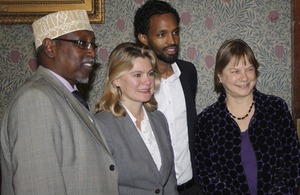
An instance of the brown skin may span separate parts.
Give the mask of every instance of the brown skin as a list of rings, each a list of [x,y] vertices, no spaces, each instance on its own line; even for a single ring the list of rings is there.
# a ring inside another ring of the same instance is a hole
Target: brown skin
[[[141,42],[146,45],[149,45],[158,57],[157,63],[158,65],[158,69],[164,79],[174,74],[173,70],[171,66],[171,63],[163,61],[159,56],[162,56],[168,58],[172,58],[177,59],[180,39],[178,22],[175,17],[171,12],[166,14],[158,15],[152,15],[150,23],[150,28],[147,35],[139,33],[138,37]]]
[[[43,53],[41,59],[41,64],[46,68],[47,68],[61,76],[69,82],[73,86],[80,81],[79,80],[88,78],[90,73],[92,69],[92,66],[87,66],[87,64],[94,64],[93,60],[96,58],[96,54],[93,48],[91,47],[87,50],[79,48],[77,44],[71,42],[61,41],[56,41],[46,38],[43,42]],[[81,30],[64,35],[58,38],[64,39],[85,41],[95,43],[95,37],[93,31]],[[84,62],[82,61],[87,60]]]

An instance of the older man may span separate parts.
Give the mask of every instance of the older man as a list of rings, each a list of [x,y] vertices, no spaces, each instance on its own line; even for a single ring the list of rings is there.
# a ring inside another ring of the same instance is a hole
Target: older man
[[[73,194],[93,195],[98,194],[118,194],[118,178],[115,163],[99,127],[94,121],[94,117],[89,111],[85,102],[85,106],[77,100],[77,96],[73,96],[72,92],[77,90],[75,84],[88,81],[89,74],[94,64],[95,52],[96,47],[94,34],[85,10],[73,10],[57,12],[46,16],[33,23],[35,42],[38,58],[41,64],[34,76],[29,79],[16,91],[7,108],[1,127],[1,142],[2,194]]]

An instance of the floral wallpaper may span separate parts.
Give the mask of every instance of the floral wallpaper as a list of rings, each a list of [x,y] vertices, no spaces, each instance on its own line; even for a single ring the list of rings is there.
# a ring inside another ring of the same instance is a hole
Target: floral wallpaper
[[[257,88],[264,93],[277,95],[285,100],[291,110],[291,30],[290,26],[291,20],[291,0],[166,0],[179,12],[181,19],[180,25],[181,31],[180,58],[192,62],[196,67],[198,75],[198,90],[196,100],[198,113],[215,101],[217,96],[213,89],[213,76],[215,56],[219,47],[225,39],[238,38],[245,40],[254,51],[257,58],[261,65],[259,70],[260,74],[257,84]],[[34,73],[38,66],[33,45],[34,41],[31,25],[0,25],[0,123],[8,102],[14,91],[29,77]],[[144,2],[144,0],[105,0],[105,24],[92,24],[100,48],[97,59],[100,66],[97,70],[89,95],[88,102],[91,108],[101,96],[103,91],[107,63],[109,54],[117,44],[127,41],[134,41],[133,28],[133,20],[135,12]]]

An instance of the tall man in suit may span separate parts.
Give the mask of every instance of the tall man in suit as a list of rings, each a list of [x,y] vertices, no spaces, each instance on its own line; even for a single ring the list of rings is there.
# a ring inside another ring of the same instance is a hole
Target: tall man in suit
[[[164,113],[167,119],[169,126],[174,153],[175,169],[177,181],[177,189],[181,195],[190,194],[202,194],[202,192],[197,184],[193,166],[194,162],[194,153],[193,149],[194,139],[194,129],[197,114],[195,104],[195,97],[197,85],[197,73],[193,64],[182,60],[178,60],[179,40],[180,40],[179,31],[180,33],[179,25],[180,19],[176,10],[171,7],[168,3],[156,0],[150,0],[137,10],[134,20],[135,37],[137,42],[142,44],[149,45],[155,53],[158,59],[157,63],[158,69],[162,76],[160,89],[155,95],[158,105],[158,109]]]
[[[93,116],[86,107],[81,104],[72,93],[76,89],[76,84],[86,82],[94,64],[96,46],[94,33],[85,10],[71,10],[52,13],[34,22],[32,26],[34,31],[35,42],[38,58],[41,64],[34,76],[28,79],[15,93],[9,103],[1,126],[1,157],[2,179],[2,194],[20,194],[24,195],[39,194],[83,194],[87,195],[104,194],[118,194],[118,175],[113,158],[102,133]]]

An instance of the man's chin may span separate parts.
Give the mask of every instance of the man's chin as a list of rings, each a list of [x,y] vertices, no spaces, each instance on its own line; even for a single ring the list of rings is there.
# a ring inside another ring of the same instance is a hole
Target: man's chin
[[[159,59],[162,61],[166,63],[173,64],[175,61],[176,63],[177,58],[175,59]]]
[[[175,54],[171,56],[159,55],[157,55],[157,58],[162,61],[168,63],[172,64],[172,63],[176,62],[178,58],[178,54]]]
[[[87,84],[89,81],[89,77],[85,78],[78,78],[76,79],[78,83],[80,83]]]

